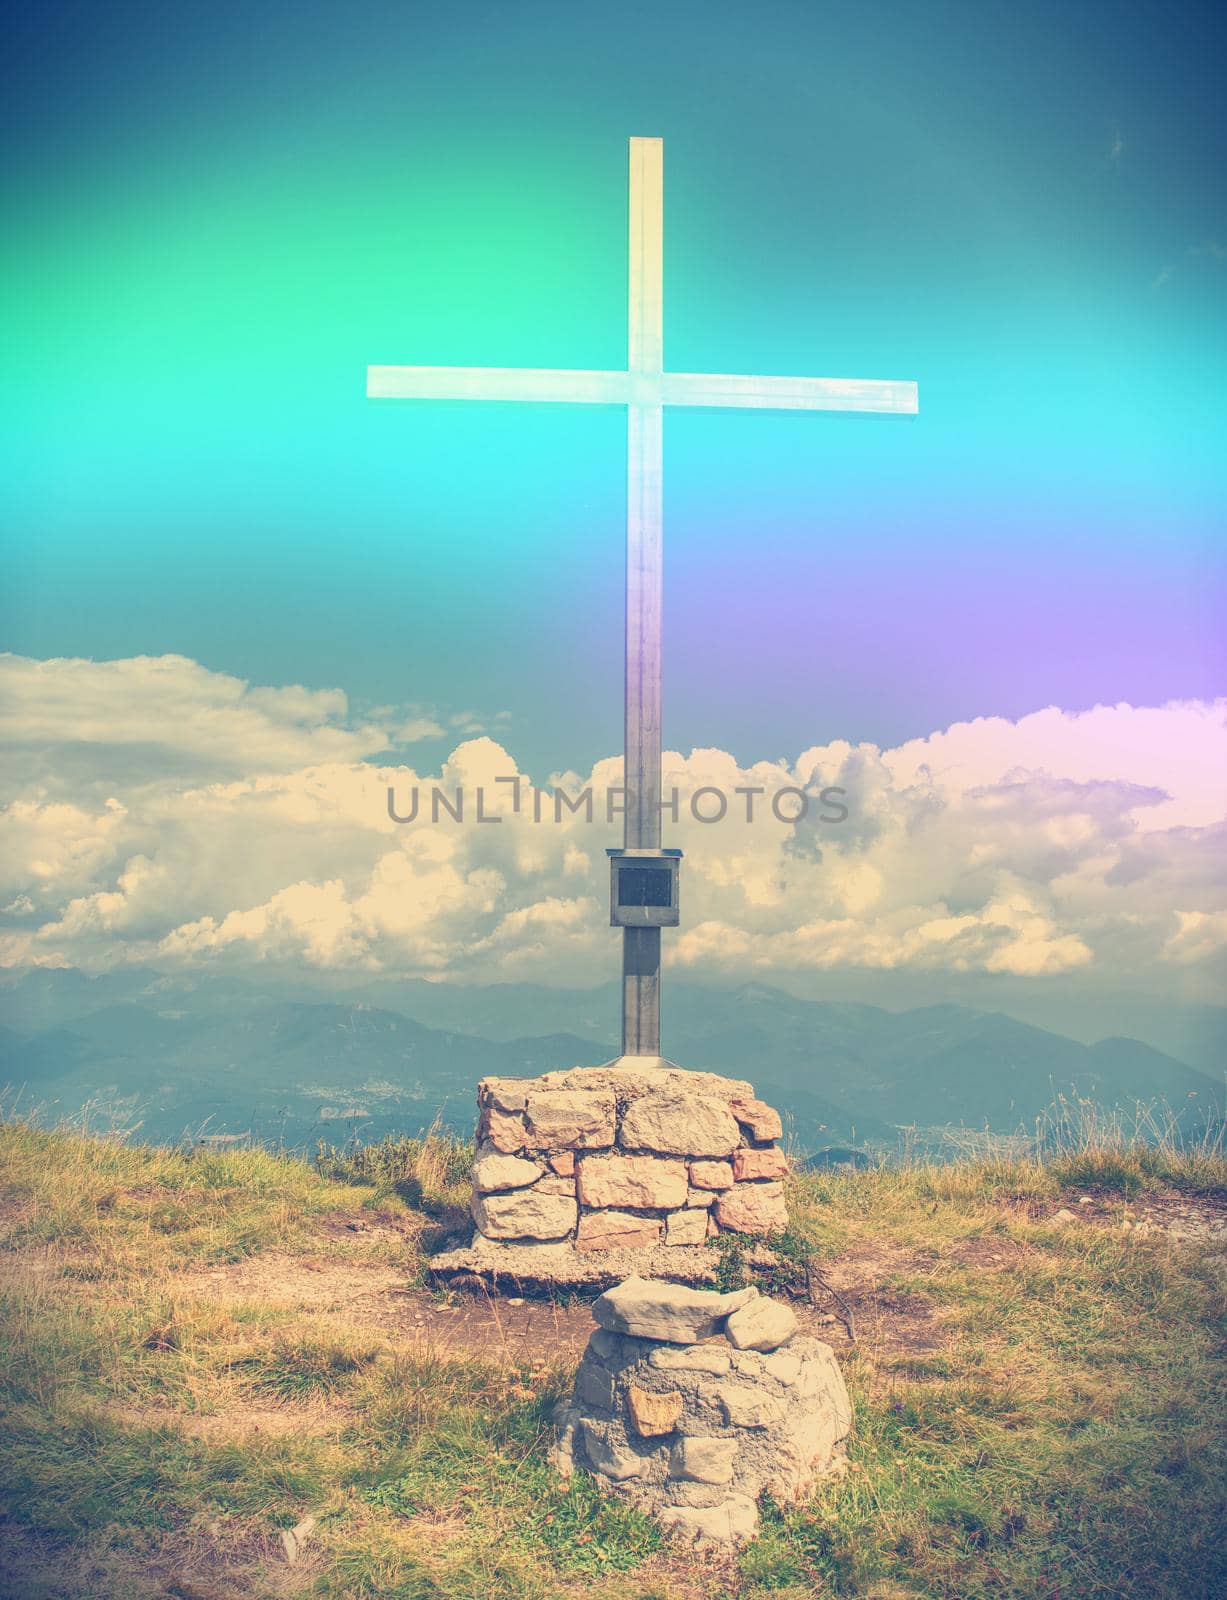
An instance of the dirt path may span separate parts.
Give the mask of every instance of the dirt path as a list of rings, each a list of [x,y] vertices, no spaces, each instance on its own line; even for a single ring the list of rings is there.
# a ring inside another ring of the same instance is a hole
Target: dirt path
[[[190,1298],[226,1301],[255,1300],[301,1314],[330,1317],[382,1333],[391,1343],[437,1354],[496,1361],[511,1367],[579,1359],[593,1327],[589,1300],[560,1305],[537,1299],[464,1292],[436,1295],[412,1286],[408,1269],[377,1263],[350,1263],[270,1253],[222,1268],[187,1272],[173,1278],[170,1292]],[[892,1280],[933,1269],[934,1258],[897,1248],[850,1252],[825,1267],[826,1276],[853,1306],[859,1343],[881,1354],[938,1350],[948,1338],[934,1306],[923,1293],[904,1293],[892,1287]],[[827,1307],[793,1303],[801,1329],[841,1348],[850,1342],[840,1318]]]
[[[180,1274],[173,1280],[172,1293],[224,1301],[255,1299],[301,1313],[329,1316],[378,1331],[395,1344],[438,1354],[495,1361],[514,1367],[580,1356],[592,1328],[590,1308],[582,1303],[563,1306],[537,1301],[475,1294],[435,1295],[412,1286],[407,1268],[377,1264],[350,1264],[285,1255],[266,1254],[223,1268]]]
[[[413,1266],[371,1257],[372,1244],[399,1254],[406,1232],[394,1219],[368,1221],[340,1214],[323,1219],[320,1232],[331,1248],[326,1256],[272,1251],[226,1266],[189,1269],[164,1282],[170,1296],[217,1302],[256,1300],[292,1312],[371,1329],[398,1347],[467,1359],[478,1358],[516,1368],[578,1360],[594,1324],[585,1300],[567,1305],[481,1293],[434,1294],[413,1286]],[[852,1309],[861,1352],[888,1359],[939,1351],[949,1339],[939,1308],[923,1291],[923,1278],[951,1259],[983,1271],[1003,1270],[1039,1247],[1001,1235],[972,1237],[937,1254],[880,1243],[854,1248],[823,1264],[825,1277]],[[1063,1226],[1086,1222],[1139,1239],[1163,1234],[1179,1245],[1213,1249],[1227,1245],[1227,1200],[1146,1197],[1131,1204],[1088,1196],[1027,1209],[1028,1219]],[[59,1276],[65,1258],[56,1251],[0,1252],[0,1278],[44,1281]],[[834,1306],[801,1303],[795,1306],[801,1328],[846,1351],[851,1344]],[[906,1292],[894,1286],[902,1278],[921,1281]],[[346,1260],[344,1245],[352,1237],[355,1254]]]
[[[1181,1245],[1227,1246],[1227,1197],[1162,1195],[1141,1197],[1132,1202],[1081,1194],[1063,1205],[1054,1205],[1045,1211],[1045,1220],[1053,1221],[1065,1211],[1081,1221],[1088,1221],[1144,1237],[1158,1233]]]

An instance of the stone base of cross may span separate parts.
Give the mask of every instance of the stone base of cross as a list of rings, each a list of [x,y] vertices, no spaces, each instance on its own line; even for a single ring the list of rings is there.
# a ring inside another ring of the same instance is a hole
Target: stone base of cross
[[[787,1228],[781,1117],[757,1097],[750,1082],[675,1067],[651,1057],[629,1056],[607,1065],[549,1072],[537,1078],[488,1078],[480,1081],[471,1206],[475,1232],[469,1246],[433,1257],[430,1274],[437,1283],[527,1286],[605,1287],[632,1274],[709,1284],[718,1274],[719,1258],[706,1244],[724,1234],[759,1237]]]
[[[662,852],[659,801],[661,790],[662,439],[664,407],[706,407],[913,414],[919,409],[916,383],[903,381],[669,373],[663,367],[663,140],[637,137],[630,140],[628,362],[624,371],[388,366],[368,367],[367,395],[379,399],[523,401],[623,406],[627,415],[627,513],[625,653],[625,784],[628,792],[623,849],[614,860],[611,921],[623,929],[622,1053],[643,1063],[659,1060],[661,927],[678,924],[677,852]],[[668,905],[659,903],[666,887],[673,897]],[[653,880],[653,874],[668,874],[669,885]]]

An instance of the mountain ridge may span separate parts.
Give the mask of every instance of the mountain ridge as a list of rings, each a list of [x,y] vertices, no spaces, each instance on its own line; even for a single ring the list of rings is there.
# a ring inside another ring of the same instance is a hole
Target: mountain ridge
[[[167,1139],[207,1126],[216,1135],[270,1137],[297,1147],[343,1132],[368,1138],[417,1129],[436,1115],[459,1131],[472,1127],[474,1084],[485,1075],[534,1076],[548,1070],[602,1062],[615,1054],[616,985],[581,992],[512,985],[440,994],[438,985],[389,983],[358,990],[358,999],[304,994],[302,985],[245,983],[228,975],[179,976],[142,968],[96,977],[58,968],[6,984],[0,998],[9,1023],[0,1036],[0,1078],[28,1098],[45,1095],[48,1114],[108,1116],[123,1126],[138,1122],[143,1137]],[[729,990],[673,983],[666,1018],[666,1049],[684,1065],[747,1078],[785,1114],[797,1147],[810,1153],[832,1144],[890,1146],[902,1128],[974,1128],[1009,1133],[1032,1127],[1061,1095],[1125,1114],[1138,1102],[1164,1101],[1190,1129],[1221,1117],[1222,1089],[1207,1075],[1139,1040],[1117,1035],[1088,1045],[1008,1016],[944,1000],[898,1013],[858,1002],[802,1000],[760,982]],[[374,1000],[382,993],[434,1004],[430,1021]],[[438,1026],[460,1010],[468,1026]],[[512,1022],[536,1026],[507,1036]]]

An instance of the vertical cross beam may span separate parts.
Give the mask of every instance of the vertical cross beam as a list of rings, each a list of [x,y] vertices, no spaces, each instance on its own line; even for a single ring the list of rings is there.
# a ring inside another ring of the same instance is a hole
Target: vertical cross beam
[[[628,440],[625,671],[625,848],[660,847],[662,571],[662,411],[659,382],[663,368],[663,141],[653,138],[630,139],[629,200]],[[660,973],[661,933],[659,928],[624,928],[622,1054],[654,1056],[660,1055]]]
[[[367,394],[375,398],[626,404],[628,420],[625,714],[625,850],[659,852],[661,833],[661,549],[662,409],[664,405],[824,411],[912,415],[919,409],[915,382],[828,378],[669,373],[663,370],[663,144],[659,138],[630,139],[629,188],[629,309],[627,370],[623,371],[369,366]],[[660,928],[623,926],[622,1054],[660,1057]]]

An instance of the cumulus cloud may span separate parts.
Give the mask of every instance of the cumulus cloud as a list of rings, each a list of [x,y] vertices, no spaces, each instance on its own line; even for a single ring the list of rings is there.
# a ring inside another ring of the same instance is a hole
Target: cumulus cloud
[[[1013,722],[999,718],[979,718],[904,744],[884,757],[895,782],[904,783],[930,773],[939,783],[960,788],[1003,783],[1014,773],[1024,782],[1041,774],[1079,784],[1132,785],[1151,792],[1154,815],[1138,815],[1139,826],[1168,828],[1179,823],[1206,825],[1223,819],[1226,761],[1225,700],[1174,702],[1158,707],[1137,707],[1124,703],[1072,714],[1051,706]]]
[[[414,716],[405,721],[396,729],[395,736],[397,742],[401,744],[410,744],[432,739],[445,737],[445,729],[431,716]]]
[[[195,774],[247,774],[298,769],[319,762],[357,761],[390,745],[386,731],[373,725],[348,726],[348,698],[339,690],[255,687],[181,656],[139,657],[103,662],[66,657],[42,661],[0,654],[0,744],[10,756],[6,772],[60,787],[67,779],[81,788],[173,779]]]
[[[0,729],[11,791],[0,819],[0,954],[7,964],[283,965],[306,970],[470,979],[596,982],[616,960],[616,937],[606,925],[607,845],[618,837],[606,807],[622,781],[619,759],[555,777],[571,797],[593,791],[574,811],[535,791],[502,742],[472,733],[434,773],[389,763],[387,752],[408,737],[403,711],[353,719],[340,692],[255,688],[180,657],[107,663],[3,661],[9,708]],[[891,749],[839,741],[747,767],[717,748],[665,753],[665,790],[678,789],[678,817],[665,816],[666,841],[685,850],[684,927],[667,939],[668,960],[699,977],[782,976],[847,969],[1000,975],[1032,984],[1057,976],[1150,987],[1178,982],[1208,996],[1227,941],[1222,775],[1227,769],[1227,704],[1193,702],[1146,708],[1123,705],[963,723]],[[791,822],[798,788],[810,797],[805,817]],[[823,789],[841,790],[840,807],[818,798]]]

